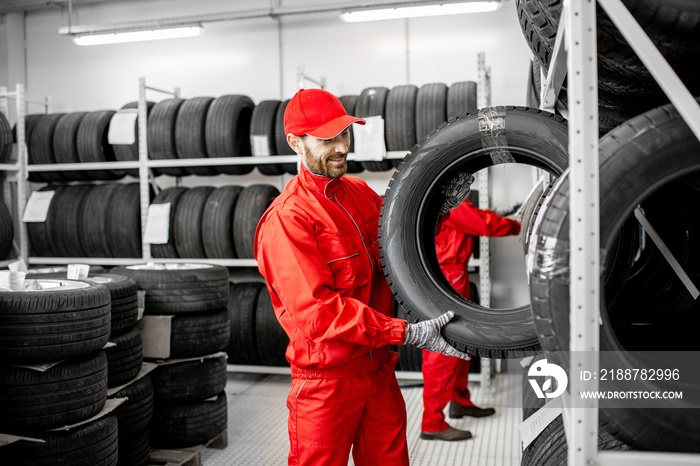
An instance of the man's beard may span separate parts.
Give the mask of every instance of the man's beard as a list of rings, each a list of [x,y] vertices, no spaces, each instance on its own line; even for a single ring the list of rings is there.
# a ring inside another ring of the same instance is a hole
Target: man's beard
[[[304,164],[311,173],[330,178],[338,178],[344,175],[347,171],[347,159],[345,159],[343,165],[340,167],[332,167],[327,164],[327,158],[326,161],[314,156],[304,141],[304,151],[305,149]]]

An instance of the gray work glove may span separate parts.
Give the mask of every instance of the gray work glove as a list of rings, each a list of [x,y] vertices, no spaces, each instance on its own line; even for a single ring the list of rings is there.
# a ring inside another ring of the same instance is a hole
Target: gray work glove
[[[404,344],[411,345],[431,351],[441,353],[447,356],[451,356],[458,357],[465,360],[470,360],[470,355],[459,351],[450,345],[442,336],[440,332],[442,327],[448,323],[454,316],[454,312],[449,311],[436,318],[416,323],[406,323],[405,333],[406,333]]]

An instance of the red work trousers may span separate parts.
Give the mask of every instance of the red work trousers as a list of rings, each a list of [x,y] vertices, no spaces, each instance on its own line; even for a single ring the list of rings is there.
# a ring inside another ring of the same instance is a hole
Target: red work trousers
[[[437,432],[442,431],[449,427],[445,420],[444,409],[450,401],[466,406],[473,406],[467,386],[470,362],[456,357],[449,357],[439,353],[422,350],[422,371],[424,384],[423,391],[423,403],[424,407],[421,426],[421,430],[425,432]],[[446,277],[457,291],[467,297],[469,292],[469,278],[465,271],[442,269]]]
[[[347,466],[351,449],[355,466],[379,465],[388,466],[405,466],[409,464],[406,433],[406,409],[404,400],[394,373],[398,357],[397,353],[392,353],[392,357],[375,372],[353,376],[333,378],[293,378],[287,404],[289,411],[288,425],[290,442],[288,465]]]

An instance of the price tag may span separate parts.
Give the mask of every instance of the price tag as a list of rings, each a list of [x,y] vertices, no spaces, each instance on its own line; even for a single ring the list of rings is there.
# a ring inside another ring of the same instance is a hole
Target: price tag
[[[382,161],[386,155],[386,149],[384,137],[384,119],[380,116],[365,117],[366,125],[356,125],[353,127],[354,139],[354,147],[355,155],[354,160],[359,161]]]
[[[274,154],[270,154],[269,145],[269,139],[267,135],[251,135],[251,138],[253,153],[254,156],[269,156]]]
[[[108,143],[114,145],[132,145],[136,140],[136,128],[135,123],[138,116],[138,109],[123,109],[113,115],[110,121],[108,132]]]
[[[144,242],[152,244],[166,244],[169,239],[170,211],[171,206],[170,202],[161,204],[151,204],[148,209],[148,213],[146,227],[144,237]]]
[[[25,209],[22,220],[26,223],[40,223],[46,221],[49,208],[52,199],[56,191],[35,191],[30,196],[25,207]]]

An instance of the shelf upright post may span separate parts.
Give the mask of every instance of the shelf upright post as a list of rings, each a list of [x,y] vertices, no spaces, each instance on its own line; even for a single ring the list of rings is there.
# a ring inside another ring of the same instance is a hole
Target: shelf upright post
[[[16,86],[16,114],[17,118],[16,127],[17,149],[17,188],[16,203],[17,213],[19,220],[19,259],[22,259],[27,265],[29,256],[28,249],[28,238],[26,225],[21,219],[24,212],[27,198],[27,183],[28,179],[27,164],[28,162],[27,149],[25,138],[25,126],[26,104],[24,94],[24,85],[19,83]]]
[[[140,196],[141,222],[141,229],[142,239],[145,237],[145,231],[147,222],[150,199],[150,187],[149,170],[147,164],[148,155],[147,134],[147,114],[146,91],[145,78],[140,76],[139,81],[138,116],[138,120],[139,138],[138,142],[139,156],[139,174]],[[150,244],[142,240],[142,257],[145,260],[151,260],[151,255]]]
[[[479,273],[480,297],[480,306],[490,307],[491,299],[490,249],[490,241],[488,237],[481,236],[479,240],[480,262]],[[490,67],[486,67],[484,51],[477,54],[478,67],[477,104],[479,109],[491,106],[491,94]],[[479,208],[484,210],[490,207],[489,169],[487,168],[478,173]],[[481,391],[487,396],[491,396],[491,359],[482,357],[480,366],[481,384]]]
[[[596,23],[596,2],[589,0],[565,0],[561,18],[566,21],[567,67],[569,115],[570,201],[570,366],[569,389],[573,400],[584,382],[574,375],[581,369],[585,352],[599,352],[600,292],[599,194],[598,105]],[[572,401],[577,407],[567,407],[566,423],[568,448],[568,465],[573,466],[588,466],[597,463],[598,445],[598,400],[592,399],[587,401],[585,407],[578,407],[578,401]],[[588,358],[586,370],[598,372],[598,358]],[[597,390],[597,380],[593,386],[586,384],[587,390]]]

